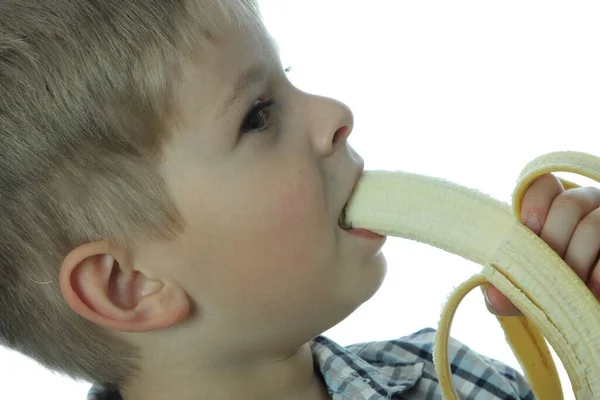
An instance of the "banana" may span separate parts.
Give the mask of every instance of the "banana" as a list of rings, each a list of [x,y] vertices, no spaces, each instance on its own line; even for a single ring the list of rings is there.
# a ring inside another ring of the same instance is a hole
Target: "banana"
[[[459,396],[452,382],[447,348],[452,319],[461,300],[473,289],[480,286],[482,291],[491,283],[515,304],[524,315],[520,317],[496,317],[537,399],[563,399],[563,393],[558,373],[545,339],[551,344],[566,369],[576,399],[600,399],[600,304],[576,273],[542,240],[522,224],[519,217],[523,197],[530,184],[541,175],[553,172],[567,172],[579,174],[600,182],[600,158],[586,153],[567,151],[545,154],[527,164],[520,175],[512,197],[512,207],[479,191],[438,178],[399,171],[365,171],[356,186],[346,206],[341,226],[366,229],[379,234],[404,238],[428,244],[482,265],[483,270],[454,289],[444,306],[434,340],[434,362],[444,399],[458,400]],[[559,178],[566,189],[580,187],[575,183]]]

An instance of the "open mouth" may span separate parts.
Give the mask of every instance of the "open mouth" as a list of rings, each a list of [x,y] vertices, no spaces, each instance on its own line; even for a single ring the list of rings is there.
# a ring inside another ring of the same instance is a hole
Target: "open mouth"
[[[349,230],[352,229],[352,225],[347,222],[346,219],[346,211],[347,203],[342,210],[342,212],[341,212],[338,220],[338,224],[341,228],[345,230]]]
[[[360,165],[358,165],[358,168],[355,173],[354,177],[354,181],[352,187],[347,194],[348,200],[344,206],[342,210],[338,219],[338,224],[342,229],[346,230],[350,230],[354,229],[352,224],[348,223],[346,214],[348,203],[349,202],[353,192],[355,191],[357,184],[363,173],[364,169],[364,163],[361,161]]]

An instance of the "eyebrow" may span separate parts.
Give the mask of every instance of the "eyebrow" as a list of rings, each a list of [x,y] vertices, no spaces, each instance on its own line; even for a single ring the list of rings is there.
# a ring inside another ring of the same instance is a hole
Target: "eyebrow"
[[[236,80],[231,97],[227,100],[219,110],[217,116],[219,119],[224,117],[227,113],[229,109],[242,95],[245,92],[251,87],[256,85],[266,80],[268,74],[266,66],[262,63],[258,63],[253,65],[249,68],[242,72]]]

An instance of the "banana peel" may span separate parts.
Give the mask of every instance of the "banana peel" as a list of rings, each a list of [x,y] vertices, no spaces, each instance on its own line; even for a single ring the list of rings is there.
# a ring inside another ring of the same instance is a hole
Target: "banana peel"
[[[575,173],[600,182],[600,158],[586,153],[567,151],[545,154],[528,163],[519,176],[510,206],[475,189],[467,188],[439,178],[399,171],[364,171],[345,209],[345,226],[370,230],[378,234],[404,238],[428,244],[482,265],[483,269],[454,290],[444,305],[434,343],[434,362],[444,399],[458,400],[459,396],[452,382],[447,348],[452,319],[462,299],[477,286],[484,292],[490,283],[502,292],[524,315],[513,317],[496,317],[537,399],[544,400],[563,400],[563,393],[558,373],[545,339],[552,345],[567,372],[577,400],[600,399],[600,304],[585,284],[557,253],[520,222],[520,211],[524,194],[533,181],[546,173],[561,172]],[[566,189],[580,187],[575,183],[559,178]]]

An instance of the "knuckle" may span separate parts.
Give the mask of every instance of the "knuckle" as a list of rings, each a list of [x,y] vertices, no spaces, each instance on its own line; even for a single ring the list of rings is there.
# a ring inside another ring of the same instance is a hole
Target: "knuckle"
[[[584,211],[584,207],[580,194],[575,190],[570,190],[562,193],[554,199],[552,204],[552,208],[557,208],[561,210],[565,210],[574,211],[581,215]]]
[[[540,176],[533,182],[537,184],[554,185],[561,185],[560,181],[554,174],[550,173],[546,173],[546,174]]]
[[[543,218],[552,206],[552,202],[564,191],[560,180],[551,173],[547,173],[537,178],[530,186],[524,194],[522,208],[522,215],[535,214]]]
[[[559,191],[562,186],[558,178],[556,178],[553,174],[548,173],[537,178],[529,187],[525,193],[529,195],[535,197],[540,197],[549,192],[555,192]]]
[[[599,198],[600,196],[600,188],[592,186],[591,186],[583,188],[586,190],[590,193],[590,195],[596,198]]]
[[[581,224],[582,228],[591,233],[593,232],[596,233],[600,232],[600,208],[597,208],[588,214],[582,219]]]

